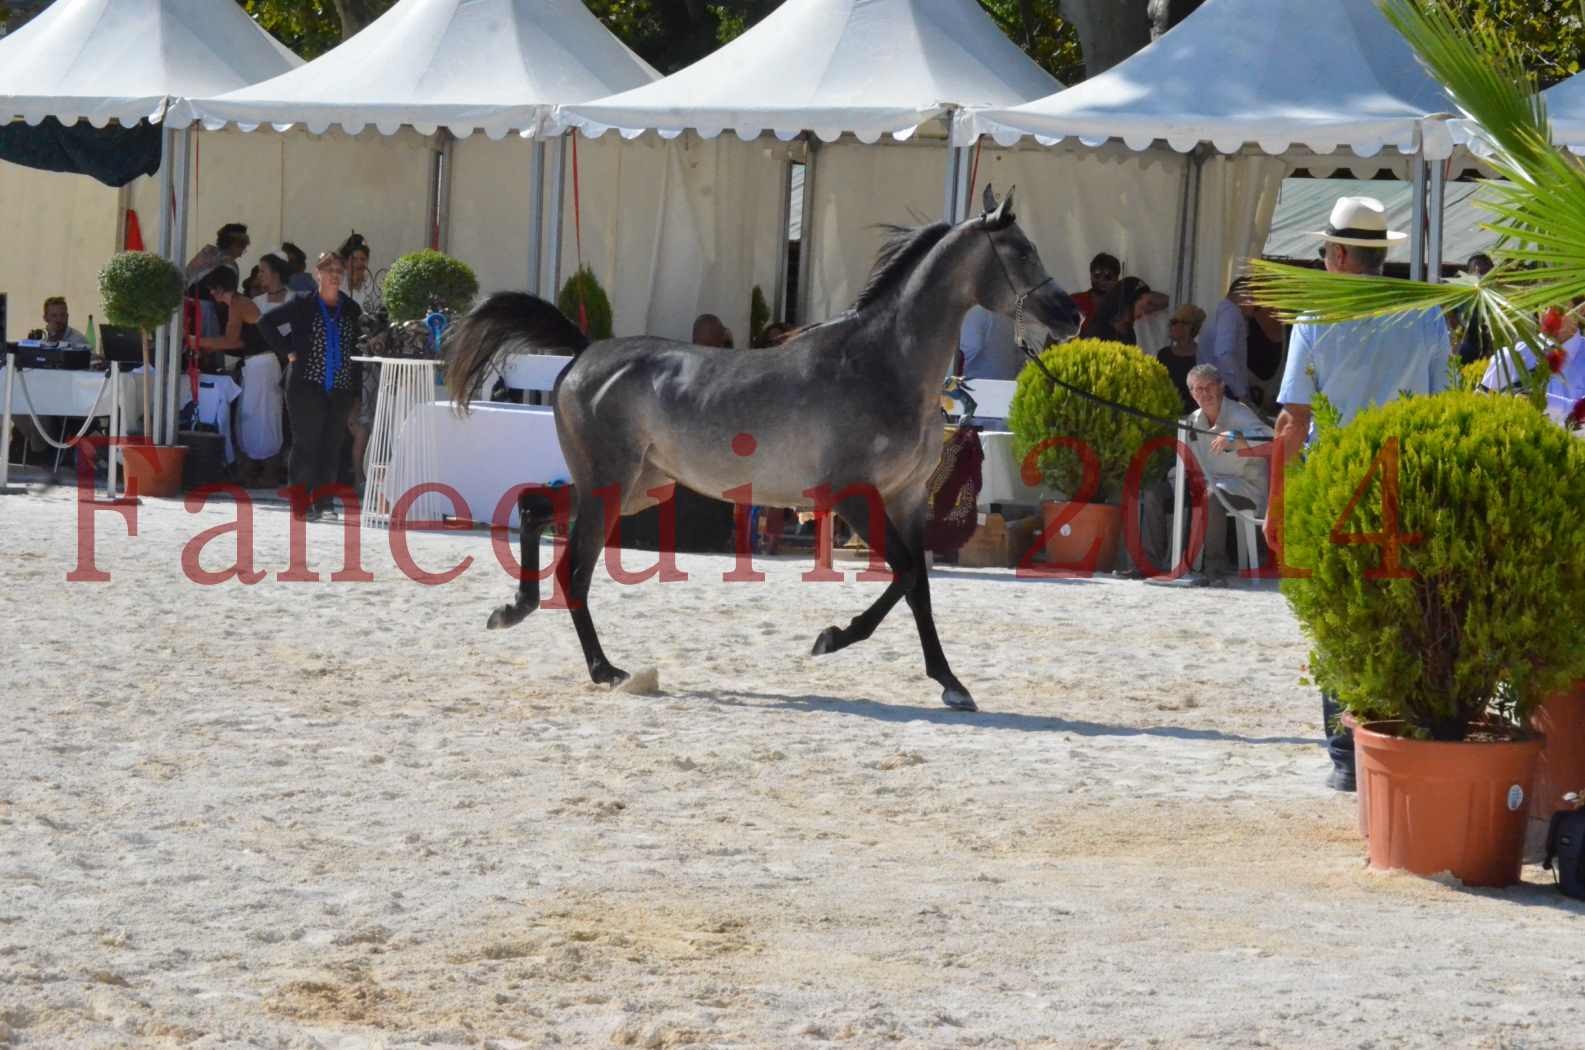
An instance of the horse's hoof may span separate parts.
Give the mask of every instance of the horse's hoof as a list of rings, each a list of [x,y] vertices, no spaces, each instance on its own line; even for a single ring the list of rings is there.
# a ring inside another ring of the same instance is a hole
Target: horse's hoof
[[[491,613],[487,623],[487,629],[499,629],[514,626],[522,621],[533,608],[525,608],[516,604],[509,604],[498,607]]]
[[[631,677],[627,672],[610,665],[591,668],[591,677],[595,684],[615,688],[621,685]]]
[[[949,708],[962,711],[978,711],[977,706],[969,693],[961,687],[948,687],[943,690],[942,701]]]
[[[841,640],[841,630],[837,627],[833,626],[825,629],[817,638],[810,655],[817,656],[825,655],[837,651],[843,647]]]

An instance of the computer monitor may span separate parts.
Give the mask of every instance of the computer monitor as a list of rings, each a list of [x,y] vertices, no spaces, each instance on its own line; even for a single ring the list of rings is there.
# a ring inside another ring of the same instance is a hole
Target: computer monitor
[[[117,363],[142,363],[142,336],[140,330],[134,327],[107,325],[99,326],[97,333],[99,351],[106,361]]]

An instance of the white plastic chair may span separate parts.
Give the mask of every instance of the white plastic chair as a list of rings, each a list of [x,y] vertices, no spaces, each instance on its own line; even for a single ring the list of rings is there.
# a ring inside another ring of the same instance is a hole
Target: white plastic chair
[[[1241,569],[1253,572],[1259,568],[1259,543],[1257,529],[1263,528],[1266,519],[1255,516],[1254,510],[1234,506],[1221,485],[1215,485],[1211,490],[1226,512],[1237,520],[1236,530],[1239,561]]]

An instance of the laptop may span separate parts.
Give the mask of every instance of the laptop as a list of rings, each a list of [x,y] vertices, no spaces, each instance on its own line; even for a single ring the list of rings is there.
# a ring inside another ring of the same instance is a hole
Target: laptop
[[[97,328],[98,348],[100,353],[106,361],[118,363],[142,364],[142,336],[140,330],[134,327],[116,326],[106,324]]]

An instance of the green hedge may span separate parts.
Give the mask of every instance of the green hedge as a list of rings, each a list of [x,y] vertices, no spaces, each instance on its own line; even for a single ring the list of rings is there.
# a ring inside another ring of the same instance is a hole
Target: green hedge
[[[1578,613],[1585,605],[1585,445],[1521,398],[1451,391],[1442,395],[1404,399],[1362,413],[1345,427],[1325,429],[1301,468],[1290,472],[1286,491],[1285,558],[1291,568],[1311,571],[1310,579],[1286,579],[1281,587],[1313,643],[1311,674],[1356,714],[1402,718],[1419,736],[1461,740],[1470,722],[1492,716],[1521,720],[1541,697],[1585,675],[1585,636]],[[1384,531],[1384,463],[1372,465],[1396,437],[1399,532],[1422,538],[1400,548],[1399,563],[1417,579],[1369,579],[1366,573],[1382,565],[1384,550],[1378,545],[1343,541],[1348,536]],[[1372,477],[1350,514],[1347,508],[1367,476]]]
[[[587,336],[593,341],[612,338],[612,310],[609,299],[592,270],[587,265],[578,269],[564,284],[558,297],[557,305],[559,310],[576,324],[578,322],[580,300],[583,305],[588,324]]]

